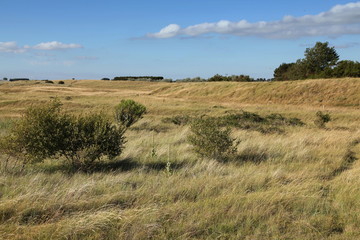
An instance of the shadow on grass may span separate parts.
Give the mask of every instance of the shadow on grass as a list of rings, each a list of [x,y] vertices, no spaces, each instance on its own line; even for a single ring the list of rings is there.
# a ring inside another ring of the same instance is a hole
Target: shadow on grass
[[[182,168],[184,165],[184,163],[170,163],[169,167],[167,163],[168,162],[151,162],[143,165],[144,168],[145,166],[145,169],[160,171],[166,170],[167,167],[171,168],[172,170],[176,170]]]
[[[40,165],[39,167],[43,172],[51,174],[51,173],[60,172],[71,174],[78,173],[102,173],[119,172],[123,172],[130,171],[136,169],[153,170],[158,171],[162,171],[169,167],[174,170],[182,168],[184,164],[182,163],[172,163],[168,167],[167,162],[156,162],[156,161],[148,163],[143,164],[138,162],[131,158],[126,158],[124,159],[111,161],[97,162],[89,166],[76,167],[70,166],[67,164],[58,164]]]
[[[97,162],[85,167],[86,166],[74,167],[69,165],[65,163],[61,164],[52,164],[39,166],[39,167],[43,172],[51,174],[52,173],[58,172],[62,172],[71,174],[76,173],[94,173],[101,172],[130,171],[137,168],[141,167],[141,165],[132,159],[130,158],[126,158],[124,159],[111,161]]]
[[[84,169],[84,171],[89,172],[105,172],[124,171],[130,171],[136,168],[140,168],[138,167],[142,166],[131,158],[125,158],[125,159],[113,161],[105,162],[99,162],[94,164],[88,169]]]

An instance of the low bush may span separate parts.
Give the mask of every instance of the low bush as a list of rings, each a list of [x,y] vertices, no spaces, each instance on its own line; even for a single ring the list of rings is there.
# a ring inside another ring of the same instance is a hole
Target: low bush
[[[219,161],[226,161],[232,158],[236,152],[238,142],[230,136],[231,130],[230,128],[224,128],[220,126],[218,121],[217,121],[212,118],[207,118],[203,119],[198,119],[194,120],[190,126],[191,134],[188,138],[189,143],[193,146],[194,150],[198,154],[203,157],[207,157],[215,159]]]
[[[65,82],[63,81],[59,81],[58,84],[65,84]]]
[[[115,125],[101,114],[91,114],[78,117],[61,112],[61,104],[59,100],[55,99],[45,106],[30,107],[20,121],[16,122],[10,131],[10,133],[1,140],[0,149],[1,152],[11,157],[20,158],[23,164],[41,162],[47,158],[51,158],[56,159],[65,158],[73,168],[89,168],[94,161],[100,160],[104,157],[111,159],[121,154],[125,142],[124,133],[126,127]]]
[[[144,105],[137,103],[130,99],[126,99],[128,100],[122,100],[119,105],[118,104],[115,108],[115,117],[116,121],[128,128],[140,119],[146,111],[146,107]]]
[[[267,115],[265,118],[267,122],[268,123],[274,125],[280,126],[282,125],[297,126],[301,126],[305,125],[300,119],[296,118],[287,118],[283,116],[282,115],[277,113],[272,113],[274,114]]]
[[[316,118],[314,122],[315,125],[320,128],[325,128],[325,124],[330,121],[331,121],[331,118],[329,114],[325,114],[320,111],[319,110],[316,114]]]
[[[243,111],[239,113],[228,114],[228,115],[217,118],[219,122],[222,126],[229,126],[247,130],[253,130],[258,131],[262,133],[282,133],[285,131],[278,127],[287,126],[301,126],[305,125],[300,119],[296,118],[287,118],[281,115],[276,113],[265,116],[261,116],[255,113],[247,112],[248,111]]]

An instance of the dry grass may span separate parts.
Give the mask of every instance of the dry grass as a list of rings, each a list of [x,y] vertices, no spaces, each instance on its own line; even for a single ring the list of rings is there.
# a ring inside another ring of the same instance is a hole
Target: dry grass
[[[360,164],[357,160],[360,156],[360,114],[358,110],[360,101],[360,79],[342,79],[276,83],[159,83],[88,81],[65,81],[64,85],[31,82],[1,83],[0,88],[0,133],[4,135],[11,125],[12,119],[18,117],[27,106],[48,101],[50,97],[59,97],[67,110],[73,112],[102,111],[109,115],[122,98],[131,98],[147,106],[150,112],[127,133],[128,142],[124,152],[115,163],[103,165],[91,173],[68,173],[61,164],[50,160],[42,164],[27,167],[22,173],[16,170],[2,171],[0,177],[0,239],[358,239],[360,235]],[[186,140],[189,130],[187,126],[178,126],[161,122],[162,118],[178,114],[199,115],[203,114],[218,115],[241,109],[263,114],[280,113],[288,117],[298,117],[308,125],[301,127],[285,127],[285,134],[263,134],[254,131],[234,130],[233,136],[242,141],[238,148],[238,161],[224,164],[208,159],[199,159],[192,151]],[[317,110],[329,112],[333,118],[325,130],[316,128],[313,122]],[[349,161],[349,152],[353,152],[353,159]]]

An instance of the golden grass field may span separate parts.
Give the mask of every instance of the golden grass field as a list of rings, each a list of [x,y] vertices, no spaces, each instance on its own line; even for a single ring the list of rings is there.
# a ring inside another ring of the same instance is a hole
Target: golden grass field
[[[1,156],[0,195],[0,239],[252,239],[360,239],[360,130],[360,78],[278,82],[241,83],[227,82],[195,83],[118,82],[91,80],[65,80],[65,85],[44,83],[39,81],[17,82],[0,82],[0,137],[7,133],[13,121],[20,117],[27,107],[47,102],[56,96],[62,101],[64,110],[76,114],[99,112],[111,115],[115,106],[123,99],[132,99],[146,106],[149,112],[126,133],[127,141],[123,154],[118,157],[112,168],[105,168],[89,173],[80,172],[74,173],[66,172],[60,163],[49,160],[43,163],[26,167],[23,172],[16,169],[4,170],[5,156]],[[194,116],[208,115],[217,116],[240,109],[261,114],[279,113],[287,117],[296,117],[305,122],[307,126],[286,126],[284,134],[264,134],[254,131],[234,129],[232,133],[239,140],[238,153],[244,161],[224,163],[198,157],[186,141],[190,127],[161,122],[163,118],[183,114]],[[320,110],[330,114],[332,119],[323,130],[314,126],[315,113]]]

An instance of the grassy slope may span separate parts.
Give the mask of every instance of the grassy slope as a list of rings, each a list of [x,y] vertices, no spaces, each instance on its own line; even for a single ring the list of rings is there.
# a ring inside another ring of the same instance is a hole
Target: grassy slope
[[[359,106],[360,102],[360,79],[352,79],[329,79],[298,81],[276,82],[244,83],[206,83],[208,84],[199,83],[179,84],[176,86],[170,86],[154,91],[154,95],[160,95],[169,97],[173,97],[193,99],[210,99],[216,101],[237,101],[243,103],[250,103],[267,104],[271,103],[278,104],[296,104],[336,106]]]
[[[27,168],[23,173],[14,172],[10,173],[0,172],[0,238],[5,239],[222,239],[356,239],[360,237],[360,191],[359,184],[360,162],[355,160],[359,157],[360,146],[352,143],[360,137],[360,114],[358,110],[360,102],[360,79],[342,79],[338,80],[313,80],[297,82],[260,83],[158,83],[90,81],[66,81],[65,85],[37,83],[6,83],[0,85],[0,133],[4,134],[11,123],[11,118],[18,117],[27,106],[45,101],[56,95],[62,100],[67,110],[79,113],[89,111],[101,111],[110,114],[113,107],[123,98],[131,98],[148,106],[149,114],[139,122],[127,133],[128,141],[125,152],[119,158],[115,166],[104,165],[103,169],[90,174],[78,173],[69,175],[61,171],[61,165],[49,161],[44,164]],[[277,113],[300,118],[308,124],[304,127],[287,127],[284,135],[264,135],[253,131],[234,130],[234,136],[241,140],[238,151],[244,162],[223,164],[207,159],[200,159],[192,153],[191,148],[186,142],[188,128],[162,123],[161,119],[165,116],[185,113],[193,115],[206,114],[217,115],[240,108],[262,114]],[[316,129],[312,122],[317,110],[329,111],[334,120],[325,129]],[[347,158],[349,151],[353,151],[353,162]],[[256,165],[249,160],[262,160]],[[165,167],[167,162],[171,163],[170,169]]]

